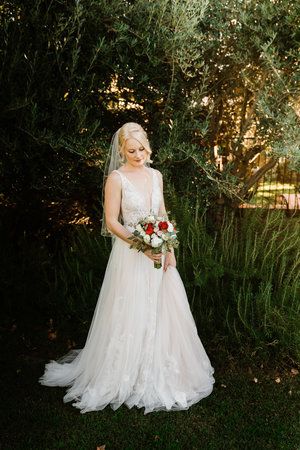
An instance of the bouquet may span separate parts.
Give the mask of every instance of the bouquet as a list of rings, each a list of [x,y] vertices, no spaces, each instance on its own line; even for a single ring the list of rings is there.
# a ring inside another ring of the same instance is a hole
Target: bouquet
[[[177,236],[176,224],[163,217],[153,215],[149,215],[134,225],[133,237],[129,238],[133,241],[131,247],[143,252],[150,248],[152,249],[152,253],[156,254],[161,253],[165,253],[173,248],[178,247],[179,243]],[[162,264],[159,262],[154,262],[154,268],[161,268]]]

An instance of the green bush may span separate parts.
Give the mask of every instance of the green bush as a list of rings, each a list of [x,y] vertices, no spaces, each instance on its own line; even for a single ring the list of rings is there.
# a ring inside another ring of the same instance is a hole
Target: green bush
[[[177,220],[180,230],[179,269],[187,287],[193,312],[198,325],[212,339],[227,339],[236,344],[250,344],[258,348],[277,347],[279,351],[299,357],[300,353],[300,246],[299,219],[293,218],[287,219],[282,211],[272,211],[248,210],[238,216],[234,211],[226,212],[220,229],[214,232],[208,232],[207,213],[194,212],[187,207],[180,210]]]
[[[225,213],[220,229],[216,230],[211,226],[208,213],[173,198],[172,202],[180,232],[180,246],[178,250],[178,268],[185,284],[191,307],[201,335],[215,342],[225,341],[231,346],[250,346],[254,349],[261,348],[267,352],[271,349],[277,352],[296,357],[300,356],[300,250],[299,219],[293,218],[287,219],[282,211],[245,211],[239,216],[233,211]],[[77,318],[87,330],[89,321],[95,305],[108,255],[110,242],[90,232],[83,227],[74,236],[72,244],[62,250],[55,271],[55,282],[51,287],[59,309]]]
[[[233,211],[226,211],[219,228],[212,226],[210,214],[173,195],[168,202],[174,212],[179,230],[180,245],[177,252],[178,268],[186,288],[191,307],[200,335],[214,346],[222,343],[226,348],[240,352],[247,348],[253,351],[260,349],[267,354],[277,354],[300,358],[300,250],[299,217],[286,218],[282,211],[244,211],[239,214]],[[87,332],[101,286],[111,245],[110,239],[103,238],[97,230],[90,230],[84,226],[76,226],[67,239],[57,242],[55,252],[50,252],[44,243],[34,242],[25,235],[16,243],[2,238],[1,287],[5,317],[9,320],[14,319],[29,328],[52,317],[63,330],[71,320],[73,331],[84,336]]]
[[[110,238],[105,238],[100,235],[99,230],[91,231],[84,226],[76,227],[71,239],[62,245],[58,253],[55,267],[51,278],[47,280],[48,287],[52,292],[56,308],[61,318],[70,316],[76,319],[78,323],[84,327],[88,327],[90,321],[94,310],[104,274],[109,253],[111,246]]]

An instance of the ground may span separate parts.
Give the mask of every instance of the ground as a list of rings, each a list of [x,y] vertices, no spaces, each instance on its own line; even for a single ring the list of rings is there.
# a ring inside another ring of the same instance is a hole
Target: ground
[[[299,407],[300,377],[292,363],[280,367],[267,367],[249,358],[240,361],[224,353],[224,361],[209,348],[211,360],[215,368],[216,383],[212,394],[186,411],[156,412],[144,415],[142,409],[134,408],[130,410],[123,405],[115,412],[109,407],[102,411],[83,414],[69,404],[62,403],[65,388],[50,388],[38,384],[38,379],[48,358],[61,355],[63,345],[37,334],[35,339],[31,339],[14,329],[2,329],[2,404],[4,415],[2,419],[1,449],[48,450],[66,449],[95,450],[103,445],[106,450],[188,449],[193,450],[268,450],[299,450],[300,444]]]

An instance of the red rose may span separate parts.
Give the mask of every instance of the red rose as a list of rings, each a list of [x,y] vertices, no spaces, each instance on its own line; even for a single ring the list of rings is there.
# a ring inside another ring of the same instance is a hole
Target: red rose
[[[147,235],[149,235],[153,234],[154,230],[153,224],[151,223],[149,223],[146,228],[145,231]]]
[[[160,230],[167,230],[168,228],[168,222],[164,221],[161,222],[160,221],[158,225],[159,229]]]

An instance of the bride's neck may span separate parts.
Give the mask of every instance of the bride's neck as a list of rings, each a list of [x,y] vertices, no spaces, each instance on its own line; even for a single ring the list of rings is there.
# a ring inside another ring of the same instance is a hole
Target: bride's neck
[[[139,172],[139,173],[144,171],[146,169],[145,165],[139,166],[141,167],[136,167],[126,163],[122,166],[129,171],[135,172]]]

